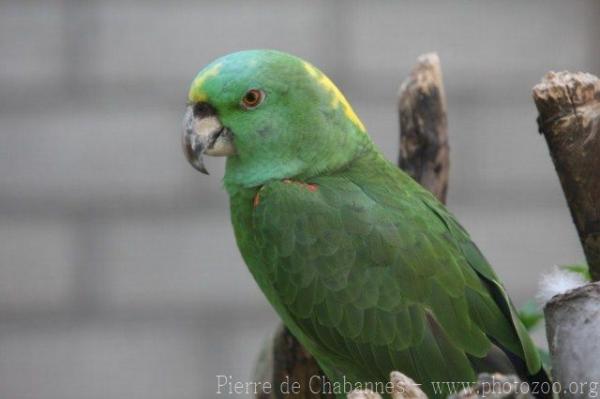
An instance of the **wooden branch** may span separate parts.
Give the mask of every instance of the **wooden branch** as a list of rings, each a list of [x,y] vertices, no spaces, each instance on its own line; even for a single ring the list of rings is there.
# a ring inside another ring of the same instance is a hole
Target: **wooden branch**
[[[293,398],[297,399],[322,398],[334,398],[334,394],[319,394],[311,393],[314,392],[322,392],[323,390],[313,384],[312,391],[310,390],[311,377],[315,376],[325,376],[325,375],[313,357],[296,339],[289,331],[283,324],[275,338],[274,345],[273,380],[278,382],[278,387],[281,387],[281,382],[289,381],[290,386],[296,382],[299,389],[299,393],[286,395],[281,389],[276,390],[275,398]]]
[[[445,201],[448,179],[448,154],[445,101],[439,59],[435,53],[420,56],[410,76],[401,86],[398,107],[401,129],[399,166],[406,171],[426,188],[433,192],[441,201]],[[257,369],[270,375],[259,375],[259,381],[271,381],[274,388],[270,395],[258,395],[257,399],[289,398],[316,399],[333,398],[333,396],[312,394],[309,387],[309,381],[312,375],[324,375],[314,359],[291,334],[284,326],[280,326],[272,343],[262,351],[273,353],[261,356],[262,362],[257,365]],[[279,388],[284,381],[299,382],[301,391],[295,395],[283,395]]]
[[[539,130],[545,138],[583,247],[593,281],[600,281],[600,82],[597,77],[587,73],[549,72],[533,90],[533,97],[539,113],[538,122]]]
[[[550,72],[533,90],[533,97],[539,112],[538,122],[539,130],[545,137],[588,263],[591,276],[594,281],[600,280],[600,81],[594,76],[586,73]],[[568,389],[563,391],[562,398],[588,397],[598,392],[591,392],[591,382],[600,381],[600,345],[598,339],[600,324],[598,313],[600,306],[600,283],[595,282],[553,297],[545,306],[546,330],[552,362],[552,373],[555,380]]]
[[[334,395],[324,393],[320,394],[312,393],[325,391],[313,383],[311,390],[311,376],[325,376],[313,357],[296,339],[283,324],[280,324],[271,340],[267,341],[256,364],[254,381],[269,382],[272,388],[267,392],[261,392],[256,395],[255,399],[281,399],[285,398],[304,399],[334,399]],[[321,382],[320,378],[316,378],[317,382]]]
[[[554,380],[559,382],[565,389],[561,398],[576,398],[591,397],[597,394],[596,388],[590,384],[600,382],[600,341],[598,337],[600,329],[600,318],[598,314],[600,307],[600,282],[595,282],[554,297],[545,307],[546,326],[547,336],[552,362],[552,372]]]
[[[434,52],[419,57],[416,65],[411,72],[410,76],[403,82],[399,90],[398,110],[400,123],[400,137],[399,166],[437,197],[441,202],[445,202],[448,183],[449,163],[449,151],[447,133],[446,103],[439,58]]]

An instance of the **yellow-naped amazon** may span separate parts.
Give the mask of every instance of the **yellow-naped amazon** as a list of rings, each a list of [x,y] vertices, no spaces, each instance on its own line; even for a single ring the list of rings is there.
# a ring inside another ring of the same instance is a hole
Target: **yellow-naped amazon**
[[[548,381],[537,351],[494,271],[459,223],[437,199],[383,156],[344,96],[326,75],[305,60],[273,50],[250,50],[223,56],[202,69],[191,85],[184,125],[184,151],[192,166],[206,174],[202,155],[227,156],[224,185],[229,195],[231,217],[239,250],[256,282],[287,327],[312,354],[332,382],[349,381],[353,383],[387,382],[390,371],[397,370],[414,379],[430,397],[445,397],[450,390],[434,382],[467,382],[476,380],[477,373],[492,364],[510,364],[523,379],[540,382]]]

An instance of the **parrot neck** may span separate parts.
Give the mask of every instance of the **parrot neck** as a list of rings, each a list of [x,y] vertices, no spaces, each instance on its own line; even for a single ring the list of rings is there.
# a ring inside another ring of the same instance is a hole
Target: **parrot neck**
[[[230,196],[241,190],[255,188],[273,181],[289,179],[310,182],[310,179],[319,176],[330,175],[347,168],[358,160],[366,157],[371,158],[379,158],[381,154],[367,134],[363,132],[353,132],[352,138],[341,145],[339,141],[320,148],[316,145],[308,151],[299,151],[291,156],[285,157],[278,154],[272,158],[248,159],[242,159],[238,156],[232,156],[227,159],[226,172],[223,180],[224,185]]]

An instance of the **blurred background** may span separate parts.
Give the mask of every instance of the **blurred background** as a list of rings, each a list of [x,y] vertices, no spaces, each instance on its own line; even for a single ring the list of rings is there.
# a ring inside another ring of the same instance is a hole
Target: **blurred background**
[[[448,203],[500,274],[518,306],[534,295],[540,274],[559,264],[583,261],[583,255],[542,136],[538,136],[531,90],[547,70],[580,70],[600,74],[600,1],[455,2],[327,1],[286,2],[174,0],[170,2],[150,1],[2,0],[0,6],[0,397],[10,399],[214,398],[217,373],[248,381],[259,348],[278,322],[238,255],[229,221],[227,197],[221,188],[224,160],[209,159],[210,178],[195,172],[185,161],[180,148],[181,121],[188,85],[199,69],[214,58],[236,50],[273,47],[306,58],[325,71],[344,92],[385,154],[395,162],[398,141],[395,105],[397,89],[420,53],[436,50],[441,57],[448,101],[451,154],[451,173]]]

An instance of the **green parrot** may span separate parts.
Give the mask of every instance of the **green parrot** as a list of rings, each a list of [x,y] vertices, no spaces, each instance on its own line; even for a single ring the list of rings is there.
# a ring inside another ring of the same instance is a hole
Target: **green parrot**
[[[274,50],[249,50],[226,55],[203,68],[191,84],[184,123],[183,146],[188,161],[198,170],[207,174],[202,155],[227,156],[224,186],[229,196],[231,217],[238,247],[254,279],[290,331],[316,359],[334,386],[350,382],[354,388],[370,382],[387,383],[390,371],[397,370],[415,380],[430,397],[445,397],[451,389],[435,382],[474,382],[479,371],[507,364],[526,381],[543,383],[548,381],[538,353],[493,269],[452,214],[431,194],[383,156],[344,96],[326,75],[305,60]]]

